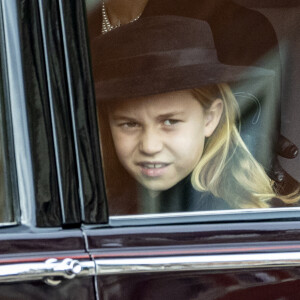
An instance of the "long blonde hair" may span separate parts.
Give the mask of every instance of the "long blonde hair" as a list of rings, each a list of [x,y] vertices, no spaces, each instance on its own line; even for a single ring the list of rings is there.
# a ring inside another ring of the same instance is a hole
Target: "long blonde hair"
[[[230,88],[227,84],[223,84],[214,85],[192,90],[192,93],[205,109],[208,109],[214,100],[218,98],[223,100],[224,109],[218,126],[212,136],[207,138],[203,155],[192,173],[192,184],[195,189],[201,191],[209,191],[216,196],[222,198],[229,203],[232,208],[266,208],[270,206],[269,201],[273,198],[279,198],[286,203],[294,203],[300,200],[299,191],[286,196],[279,196],[275,191],[274,186],[274,182],[270,180],[263,167],[256,160],[249,151],[242,139],[235,123],[239,123],[239,109],[238,104]]]

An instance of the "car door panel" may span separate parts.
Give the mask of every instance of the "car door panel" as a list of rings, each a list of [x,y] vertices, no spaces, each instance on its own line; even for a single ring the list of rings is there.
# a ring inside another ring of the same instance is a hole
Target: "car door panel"
[[[1,234],[0,253],[0,299],[95,299],[93,275],[94,266],[85,250],[85,245],[82,233],[79,229],[66,231],[61,229],[43,230],[30,230],[26,227],[6,229],[7,234]]]
[[[42,282],[35,282],[11,284],[1,284],[0,293],[0,299],[29,300],[52,299],[74,299],[78,300],[87,299],[94,299],[94,287],[92,282],[87,278],[81,279],[75,279],[68,281],[63,282],[59,287],[55,287],[49,286]]]
[[[280,224],[272,222],[264,224],[256,223],[232,224],[216,224],[159,226],[120,228],[104,228],[96,230],[91,229],[87,231],[89,249],[97,266],[98,286],[99,296],[105,299],[118,299],[117,295],[122,295],[122,299],[201,299],[205,298],[214,299],[253,299],[253,293],[257,294],[259,299],[295,299],[300,295],[299,285],[300,247],[298,226],[292,222],[284,222]]]
[[[258,299],[298,299],[300,295],[297,286],[299,283],[299,275],[291,271],[282,276],[282,271],[278,270],[270,272],[269,270],[260,270],[258,271],[242,272],[216,273],[212,274],[200,272],[191,273],[187,272],[177,273],[169,273],[156,275],[150,274],[123,276],[102,277],[101,281],[102,295],[103,299],[118,299],[115,295],[122,295],[122,299],[172,299],[176,300],[187,299],[253,299],[253,294]]]

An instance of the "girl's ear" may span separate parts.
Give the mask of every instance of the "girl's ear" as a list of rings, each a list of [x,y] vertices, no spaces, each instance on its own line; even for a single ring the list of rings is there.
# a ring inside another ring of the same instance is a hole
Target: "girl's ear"
[[[214,101],[208,110],[205,111],[205,127],[204,131],[205,137],[210,137],[213,133],[218,125],[223,111],[223,101],[219,98],[215,100]]]

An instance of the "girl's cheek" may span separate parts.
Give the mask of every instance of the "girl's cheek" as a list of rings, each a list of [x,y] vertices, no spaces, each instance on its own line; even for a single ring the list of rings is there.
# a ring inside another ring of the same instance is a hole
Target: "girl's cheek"
[[[123,135],[125,134],[120,133],[115,136],[115,145],[117,152],[118,153],[123,156],[128,156],[135,150],[137,146],[137,142],[135,137],[133,136]]]
[[[117,153],[119,153],[119,151],[124,145],[125,140],[122,136],[121,132],[120,131],[116,129],[112,129],[112,132],[111,130],[113,140]]]
[[[186,128],[182,128],[181,130],[174,131],[167,134],[166,139],[167,139],[178,146],[179,147],[182,145],[188,145],[192,143],[194,139],[193,135],[192,137],[189,131],[183,129],[185,129]]]

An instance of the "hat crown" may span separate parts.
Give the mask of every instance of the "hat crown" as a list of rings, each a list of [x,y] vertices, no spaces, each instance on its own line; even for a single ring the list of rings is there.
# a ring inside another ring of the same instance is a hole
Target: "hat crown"
[[[142,18],[135,22],[122,26],[95,39],[92,45],[94,53],[98,53],[93,58],[93,69],[97,98],[103,100],[109,100],[144,96],[180,90],[196,88],[201,86],[226,82],[234,82],[241,79],[274,75],[265,70],[256,68],[248,68],[237,66],[224,65],[218,59],[211,30],[207,22],[196,19],[176,16],[157,16],[153,17]]]
[[[96,42],[97,50],[97,60],[98,62],[137,56],[141,54],[176,50],[192,48],[215,49],[214,43],[211,30],[209,26],[206,22],[200,20],[176,16],[158,16],[142,18],[135,22],[122,26],[117,29],[99,37]]]

